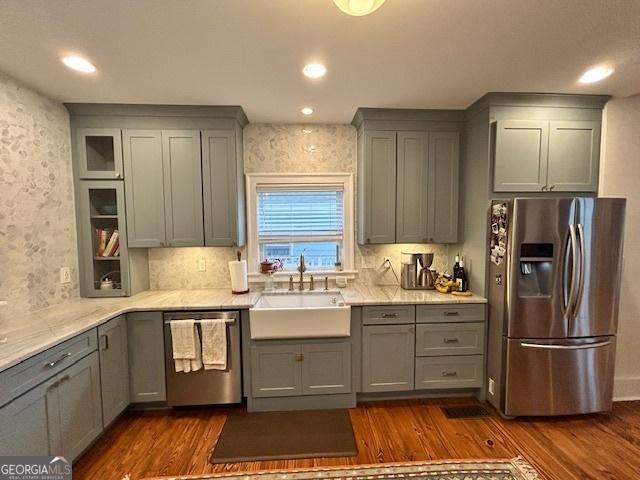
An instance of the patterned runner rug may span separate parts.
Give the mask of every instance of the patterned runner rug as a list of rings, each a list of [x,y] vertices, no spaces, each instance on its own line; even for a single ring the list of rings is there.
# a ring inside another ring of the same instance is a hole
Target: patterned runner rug
[[[471,460],[412,462],[330,468],[321,467],[308,469],[296,469],[265,471],[211,474],[190,476],[156,477],[147,480],[205,480],[214,479],[237,480],[309,480],[313,479],[350,480],[460,480],[538,480],[539,476],[533,467],[524,460],[519,457],[514,459],[496,460]],[[135,480],[126,478],[122,480]]]

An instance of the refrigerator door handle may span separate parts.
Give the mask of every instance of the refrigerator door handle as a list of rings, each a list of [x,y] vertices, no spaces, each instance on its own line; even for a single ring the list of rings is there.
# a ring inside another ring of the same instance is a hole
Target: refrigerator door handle
[[[576,316],[580,305],[582,301],[585,279],[585,247],[584,228],[582,224],[577,224],[577,231],[579,242],[579,246],[580,252],[578,257],[579,261],[579,265],[578,284],[576,294],[576,298],[574,308],[574,317]]]
[[[565,320],[571,319],[574,303],[575,305],[577,291],[576,286],[578,276],[577,247],[578,249],[577,240],[576,229],[574,225],[569,225],[569,236],[567,253],[565,257],[563,288],[563,301],[565,309]],[[568,260],[570,254],[571,256],[571,286],[568,285]]]
[[[521,346],[525,348],[551,349],[552,350],[581,350],[594,348],[598,348],[607,346],[611,344],[611,340],[601,342],[575,345],[542,344],[523,342],[520,343]]]

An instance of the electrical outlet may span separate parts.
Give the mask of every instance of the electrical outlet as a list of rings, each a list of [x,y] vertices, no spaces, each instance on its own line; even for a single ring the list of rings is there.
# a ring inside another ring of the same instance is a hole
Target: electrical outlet
[[[61,267],[60,270],[60,283],[63,284],[67,284],[71,282],[71,272],[70,267]]]
[[[206,270],[206,261],[204,257],[197,260],[199,261],[197,263],[198,267],[198,271],[201,272],[205,272]]]
[[[488,390],[490,395],[495,395],[495,383],[493,379],[491,378],[489,378],[488,386]]]

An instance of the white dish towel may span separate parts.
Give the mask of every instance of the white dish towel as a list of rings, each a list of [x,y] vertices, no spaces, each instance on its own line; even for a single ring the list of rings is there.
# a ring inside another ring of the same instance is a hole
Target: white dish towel
[[[202,368],[202,362],[199,336],[196,328],[194,319],[187,319],[185,320],[174,320],[170,322],[171,335],[172,339],[172,350],[175,367],[176,372],[183,372],[188,373],[192,371],[196,371]]]
[[[226,370],[227,366],[227,346],[226,323],[224,319],[201,319],[202,341],[202,359],[205,370]]]

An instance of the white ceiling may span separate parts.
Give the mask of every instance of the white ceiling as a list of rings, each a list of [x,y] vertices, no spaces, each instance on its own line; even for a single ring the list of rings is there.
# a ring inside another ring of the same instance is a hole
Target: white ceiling
[[[389,0],[375,13],[365,17],[350,17],[340,12],[329,0],[0,0],[0,69],[63,102],[93,102],[242,105],[251,122],[350,122],[356,107],[441,108],[464,108],[488,91],[603,93],[626,96],[640,92],[640,0]],[[599,84],[587,86],[576,83],[584,69],[602,62],[612,63],[617,73]],[[88,76],[71,72],[60,63],[60,56],[73,53],[85,55],[95,63],[99,72]],[[323,80],[309,81],[300,73],[304,63],[317,60],[326,64],[329,72]],[[299,109],[308,104],[316,110],[313,116],[304,118]]]

